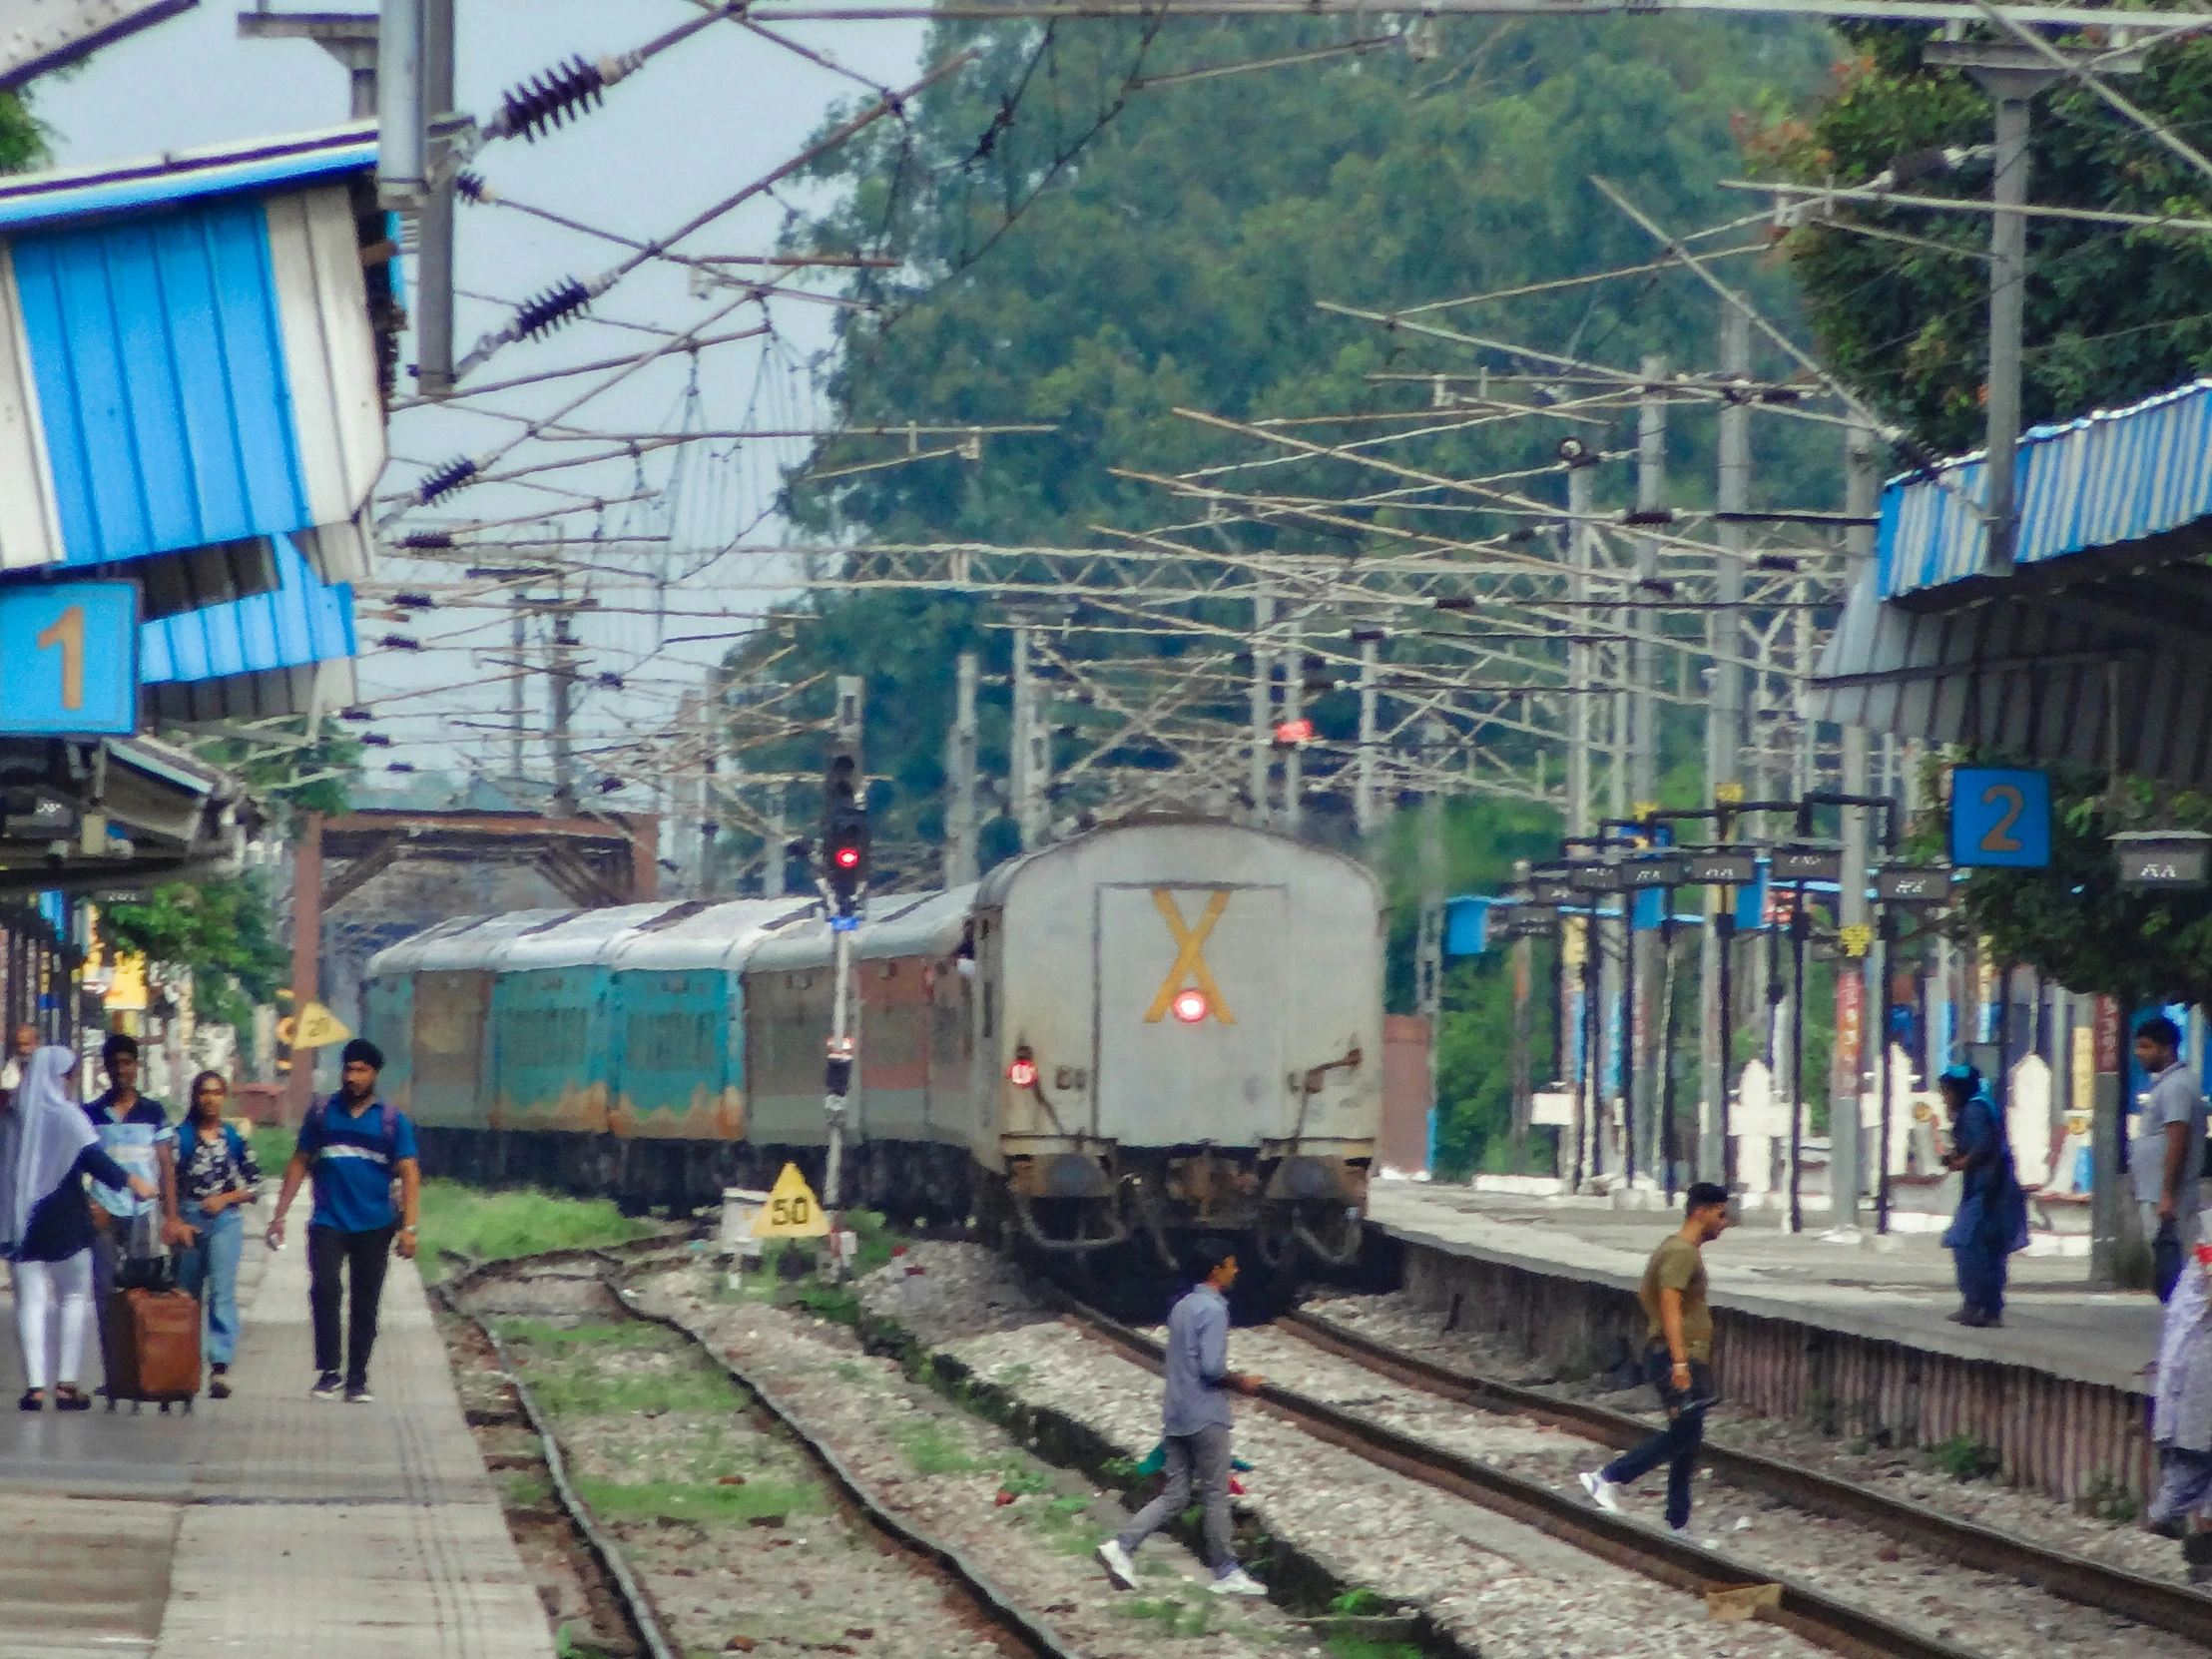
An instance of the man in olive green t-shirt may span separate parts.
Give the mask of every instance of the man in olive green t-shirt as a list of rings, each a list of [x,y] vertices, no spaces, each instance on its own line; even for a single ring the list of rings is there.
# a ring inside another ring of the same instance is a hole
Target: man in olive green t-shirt
[[[1579,1476],[1594,1503],[1608,1512],[1620,1512],[1616,1490],[1664,1461],[1670,1463],[1666,1517],[1669,1528],[1679,1533],[1687,1529],[1691,1505],[1691,1481],[1702,1440],[1705,1412],[1715,1399],[1709,1369],[1714,1331],[1701,1248],[1730,1227],[1726,1189],[1711,1183],[1697,1183],[1686,1193],[1684,1226],[1663,1240],[1650,1258],[1638,1294],[1648,1324],[1644,1369],[1669,1416],[1667,1427],[1597,1471]]]

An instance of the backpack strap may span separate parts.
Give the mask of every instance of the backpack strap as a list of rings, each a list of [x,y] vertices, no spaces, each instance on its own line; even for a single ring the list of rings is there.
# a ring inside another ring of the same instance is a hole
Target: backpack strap
[[[388,1159],[396,1156],[398,1118],[397,1107],[387,1102],[380,1102],[380,1128]]]

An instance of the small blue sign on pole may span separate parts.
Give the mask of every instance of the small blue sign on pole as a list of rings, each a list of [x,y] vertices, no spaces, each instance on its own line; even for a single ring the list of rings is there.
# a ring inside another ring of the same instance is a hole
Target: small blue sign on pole
[[[129,582],[85,582],[0,589],[0,735],[60,736],[127,735],[137,730],[139,693],[138,588]]]
[[[1958,768],[1952,774],[1950,817],[1950,859],[1953,866],[2046,867],[2051,855],[2051,806],[2048,774],[2037,770]]]

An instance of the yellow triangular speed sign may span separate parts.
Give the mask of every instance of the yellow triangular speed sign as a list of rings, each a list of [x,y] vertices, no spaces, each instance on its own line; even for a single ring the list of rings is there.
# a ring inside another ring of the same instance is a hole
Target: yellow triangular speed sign
[[[763,1238],[816,1237],[827,1236],[830,1231],[829,1220],[818,1199],[795,1164],[787,1163],[755,1221],[752,1236]]]
[[[347,1040],[353,1034],[332,1012],[318,1002],[310,1001],[297,1019],[291,1046],[297,1048],[315,1048]]]

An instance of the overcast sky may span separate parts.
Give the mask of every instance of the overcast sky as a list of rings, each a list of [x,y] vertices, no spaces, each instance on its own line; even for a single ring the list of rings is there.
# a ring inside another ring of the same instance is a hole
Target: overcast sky
[[[864,86],[730,24],[708,29],[609,91],[603,109],[537,142],[489,146],[475,167],[501,196],[634,239],[656,238],[789,159],[836,106],[872,98]],[[208,3],[102,52],[78,72],[34,87],[34,105],[64,166],[335,125],[349,114],[346,74],[312,42],[240,40],[235,9]],[[504,773],[505,744],[481,726],[504,721],[509,623],[504,610],[438,608],[405,625],[382,619],[374,586],[361,603],[361,697],[395,747],[370,753],[371,768],[398,759],[429,770],[474,754]],[[818,425],[809,364],[830,345],[830,308],[797,299],[770,303],[774,341],[729,344],[701,353],[695,396],[686,357],[658,361],[575,417],[598,431],[650,432]],[[679,576],[698,567],[684,549],[719,547],[754,525],[753,541],[776,540],[777,526],[762,523],[784,464],[800,458],[804,444],[692,444],[671,500],[672,454],[551,475],[548,481],[585,496],[631,495],[640,468],[653,499],[493,534],[672,535],[635,556],[647,572],[666,554]],[[758,611],[775,575],[726,558],[660,598],[610,595],[607,603],[669,613],[586,617],[579,626],[597,668],[624,674],[629,691],[589,693],[577,720],[585,748],[664,725],[680,687],[696,685],[723,645],[666,641],[725,628],[700,614]],[[575,54],[590,58],[631,49],[694,14],[683,0],[458,0],[458,103],[487,119],[504,89]],[[514,303],[565,277],[590,278],[624,257],[625,249],[496,207],[462,207],[458,259],[459,303],[456,353],[505,319]],[[626,279],[551,339],[505,348],[469,384],[636,352],[662,331],[690,329],[734,296],[695,297],[682,271],[655,265]],[[490,449],[513,424],[447,409],[401,409],[392,419],[389,489],[405,488],[429,464]],[[899,85],[914,78],[921,42],[919,24],[795,25],[788,32],[867,81]],[[686,242],[688,253],[740,255],[771,252],[786,207],[762,198]],[[437,510],[456,518],[524,513],[568,503],[547,491],[497,485],[458,493]],[[543,413],[591,382],[573,378],[483,399],[513,414]],[[427,588],[440,570],[388,564],[385,584]],[[378,649],[375,640],[402,631],[433,648],[414,654]],[[747,304],[717,329],[758,323],[762,307]],[[543,722],[543,681],[534,681],[531,720]],[[544,745],[532,742],[530,763],[545,767]],[[645,807],[636,792],[611,804]]]

